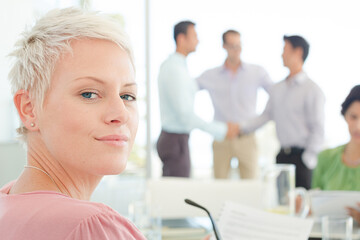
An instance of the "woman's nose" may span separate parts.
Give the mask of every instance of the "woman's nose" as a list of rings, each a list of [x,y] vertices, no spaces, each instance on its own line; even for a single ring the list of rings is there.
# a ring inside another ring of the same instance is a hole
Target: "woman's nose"
[[[114,99],[108,103],[107,110],[106,114],[105,121],[107,124],[123,124],[127,122],[129,118],[129,112],[125,104],[124,100],[119,97],[116,99]]]

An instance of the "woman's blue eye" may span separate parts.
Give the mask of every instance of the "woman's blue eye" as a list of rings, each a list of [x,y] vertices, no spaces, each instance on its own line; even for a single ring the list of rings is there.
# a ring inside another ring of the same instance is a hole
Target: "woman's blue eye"
[[[125,95],[121,95],[120,98],[125,100],[128,101],[135,101],[136,99],[136,98],[130,95],[126,94]]]
[[[82,96],[83,97],[89,99],[95,98],[96,97],[96,93],[90,92],[85,92],[81,94]]]

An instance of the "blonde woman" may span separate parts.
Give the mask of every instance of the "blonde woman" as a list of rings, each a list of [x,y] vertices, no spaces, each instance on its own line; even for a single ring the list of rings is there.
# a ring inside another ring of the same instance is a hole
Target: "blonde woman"
[[[136,134],[138,123],[138,116],[136,100],[137,90],[132,52],[126,37],[117,24],[104,16],[90,12],[70,8],[59,10],[53,10],[37,22],[31,30],[24,32],[12,54],[15,61],[9,76],[11,81],[15,103],[21,122],[19,132],[27,146],[27,164],[17,180],[6,185],[0,191],[0,240],[34,239],[144,239],[143,235],[137,230],[135,226],[108,206],[99,203],[89,202],[90,196],[104,175],[120,174],[124,169]]]

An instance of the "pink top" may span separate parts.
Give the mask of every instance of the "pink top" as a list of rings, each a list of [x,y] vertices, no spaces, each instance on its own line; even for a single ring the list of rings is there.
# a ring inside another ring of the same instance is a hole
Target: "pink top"
[[[49,191],[38,191],[20,194],[8,194],[14,182],[11,182],[0,189],[0,240],[21,240],[25,239],[32,240],[44,240],[53,239],[70,240],[74,239],[78,240],[87,239],[101,240],[118,239],[146,239],[134,225],[111,208],[103,204],[74,199],[60,193]]]

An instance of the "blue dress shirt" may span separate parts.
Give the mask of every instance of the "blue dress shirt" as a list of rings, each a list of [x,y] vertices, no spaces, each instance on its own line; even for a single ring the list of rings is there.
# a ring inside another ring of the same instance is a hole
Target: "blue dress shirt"
[[[160,106],[160,112],[162,125],[162,129],[167,132],[174,133],[189,133],[192,129],[197,128],[207,132],[214,136],[216,140],[222,140],[225,138],[227,131],[227,125],[222,122],[207,122],[197,116],[194,112],[194,101],[195,95],[198,89],[195,80],[191,78],[187,68],[185,56],[176,52],[168,57],[161,66],[158,79],[159,96]]]

